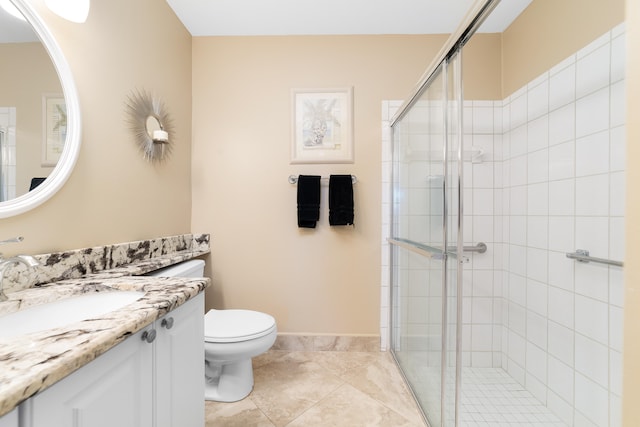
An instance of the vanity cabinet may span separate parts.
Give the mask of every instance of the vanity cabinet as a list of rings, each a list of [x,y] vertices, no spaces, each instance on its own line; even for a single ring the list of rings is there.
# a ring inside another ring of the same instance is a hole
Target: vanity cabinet
[[[77,371],[22,404],[20,413],[21,427],[160,427],[199,426],[204,425],[204,292],[192,299],[119,344]]]
[[[141,339],[143,332],[141,331],[109,350],[101,356],[27,401],[22,405],[27,407],[21,413],[23,427],[69,427],[95,427],[120,426],[125,427],[152,426],[153,416],[153,347]]]
[[[157,335],[155,348],[156,380],[156,391],[155,427],[173,427],[204,426],[205,401],[204,396],[205,379],[204,364],[204,292],[195,298],[171,312],[156,322]]]
[[[17,408],[1,417],[0,415],[0,427],[19,427],[18,414],[18,410]]]

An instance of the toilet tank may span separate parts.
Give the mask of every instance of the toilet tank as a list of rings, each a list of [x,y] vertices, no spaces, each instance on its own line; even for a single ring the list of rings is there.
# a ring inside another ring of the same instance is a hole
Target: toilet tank
[[[202,260],[189,260],[183,262],[150,272],[145,274],[146,276],[167,277],[176,277],[199,278],[204,277],[204,270],[205,262]]]

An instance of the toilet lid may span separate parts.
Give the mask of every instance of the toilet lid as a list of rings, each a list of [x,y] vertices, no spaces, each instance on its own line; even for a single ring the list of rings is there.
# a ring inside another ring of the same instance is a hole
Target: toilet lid
[[[204,326],[205,336],[205,341],[210,342],[233,342],[244,341],[261,337],[270,333],[275,326],[275,319],[270,315],[260,312],[248,310],[239,310],[233,309],[219,310],[211,309],[205,315],[205,322]]]

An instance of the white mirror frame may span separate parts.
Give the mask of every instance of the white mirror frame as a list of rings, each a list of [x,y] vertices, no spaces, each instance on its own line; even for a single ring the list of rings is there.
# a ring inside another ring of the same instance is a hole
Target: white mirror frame
[[[11,0],[18,10],[22,13],[38,35],[49,54],[60,79],[67,109],[67,135],[63,150],[56,166],[44,182],[32,191],[8,201],[0,202],[0,218],[10,217],[23,213],[40,205],[54,195],[68,179],[74,167],[80,151],[81,135],[81,115],[78,95],[71,70],[58,44],[46,25],[32,7],[25,0]]]

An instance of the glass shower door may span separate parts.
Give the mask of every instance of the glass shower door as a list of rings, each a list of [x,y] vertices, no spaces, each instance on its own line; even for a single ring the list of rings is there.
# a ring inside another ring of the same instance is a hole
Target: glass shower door
[[[448,355],[443,349],[447,348],[445,279],[446,263],[446,234],[445,219],[446,215],[444,150],[446,135],[445,111],[446,107],[445,75],[441,69],[434,77],[428,89],[424,91],[404,117],[394,127],[394,217],[392,245],[392,314],[393,318],[392,341],[392,350],[414,394],[431,426],[442,426],[444,411],[443,388]]]
[[[430,426],[455,426],[459,388],[460,346],[460,323],[457,315],[461,312],[458,283],[462,283],[461,275],[462,245],[457,242],[462,233],[460,220],[461,177],[459,163],[461,156],[461,99],[458,54],[446,60],[435,73],[411,107],[393,126],[394,160],[394,193],[393,232],[390,240],[392,251],[392,351]]]

